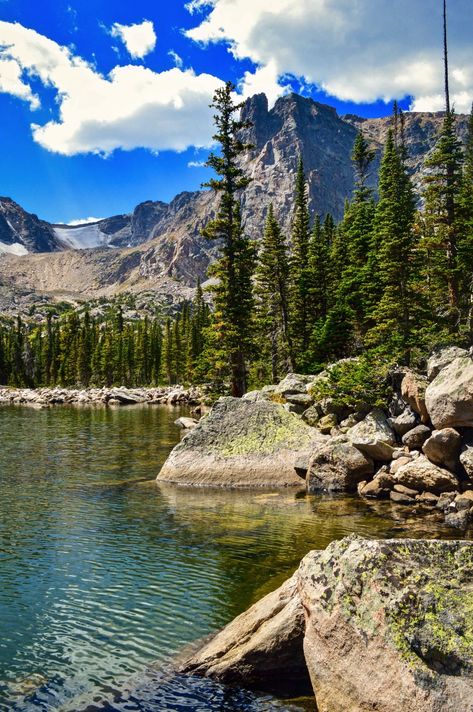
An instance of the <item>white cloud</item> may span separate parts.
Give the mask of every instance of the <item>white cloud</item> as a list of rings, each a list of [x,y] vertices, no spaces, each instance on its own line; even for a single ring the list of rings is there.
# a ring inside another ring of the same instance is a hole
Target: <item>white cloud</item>
[[[179,68],[183,68],[183,60],[178,53],[177,53],[173,50],[168,51],[168,55],[172,60],[175,66]]]
[[[206,162],[204,161],[198,161],[192,160],[194,161],[190,161],[187,163],[187,167],[192,168],[201,168],[206,166]]]
[[[102,218],[93,217],[90,217],[86,218],[73,220],[67,223],[68,226],[76,226],[90,224],[97,223],[104,219]]]
[[[428,0],[355,0],[272,0],[271,5],[265,0],[194,0],[190,5],[191,11],[206,11],[200,24],[185,34],[199,43],[226,42],[236,59],[249,58],[260,67],[254,76],[246,78],[246,85],[268,86],[270,94],[275,94],[275,77],[290,74],[317,85],[329,94],[344,100],[359,102],[399,99],[407,95],[414,96],[413,108],[434,110],[444,107],[439,101],[443,84],[441,4]],[[458,111],[469,111],[473,97],[473,44],[471,40],[472,13],[470,0],[456,0],[450,7],[450,48],[452,97]]]
[[[71,50],[17,23],[0,22],[0,61],[8,63],[9,71],[2,79],[4,90],[29,102],[35,108],[38,103],[24,77],[39,79],[44,86],[56,89],[58,117],[42,125],[32,124],[34,140],[48,150],[66,155],[90,152],[107,154],[118,148],[128,150],[141,147],[154,151],[171,150],[181,151],[190,146],[207,147],[211,144],[212,111],[209,107],[215,89],[223,83],[210,74],[197,75],[191,70],[182,70],[176,67],[158,74],[140,65],[117,66],[106,76],[102,76],[96,69],[81,58],[72,54]]]
[[[22,76],[22,70],[16,61],[9,59],[0,60],[0,92],[7,93],[29,102],[31,109],[38,109],[40,105],[38,97],[33,94],[30,86],[23,81]]]
[[[112,36],[120,39],[124,44],[131,57],[135,59],[142,59],[155,49],[157,38],[153,23],[145,19],[142,23],[129,25],[124,25],[116,23],[112,26],[111,31]]]

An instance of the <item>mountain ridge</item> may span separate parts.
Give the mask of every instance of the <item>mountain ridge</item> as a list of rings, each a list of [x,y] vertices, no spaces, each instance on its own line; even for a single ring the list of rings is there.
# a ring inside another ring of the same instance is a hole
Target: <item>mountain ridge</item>
[[[130,213],[106,218],[95,223],[73,226],[51,224],[25,211],[10,198],[0,198],[0,252],[14,253],[0,256],[0,282],[18,288],[29,287],[49,292],[73,292],[87,296],[129,289],[136,291],[142,289],[170,290],[170,279],[185,288],[194,286],[198,278],[205,280],[208,266],[216,254],[217,246],[204,240],[200,234],[201,229],[216,213],[218,199],[212,191],[179,192],[169,203],[148,200],[141,203]],[[344,203],[353,192],[352,148],[357,132],[361,128],[376,150],[377,155],[370,181],[375,186],[383,144],[393,120],[389,117],[372,119],[348,115],[341,118],[333,107],[293,94],[278,99],[270,110],[265,94],[257,94],[246,101],[241,116],[253,124],[241,137],[254,147],[241,160],[252,181],[241,197],[246,232],[256,240],[261,234],[268,207],[271,202],[284,231],[289,234],[291,225],[295,174],[300,155],[304,159],[311,213],[331,213],[337,221],[342,216]],[[424,173],[423,162],[434,146],[443,120],[443,113],[405,113],[405,131],[408,154],[407,163],[419,195]],[[458,134],[463,139],[466,134],[468,117],[460,115],[456,118]],[[48,254],[40,260],[24,251]],[[63,257],[67,252],[80,252],[74,256]],[[82,280],[76,278],[81,269],[84,273]],[[89,279],[86,272],[95,274],[94,280]]]

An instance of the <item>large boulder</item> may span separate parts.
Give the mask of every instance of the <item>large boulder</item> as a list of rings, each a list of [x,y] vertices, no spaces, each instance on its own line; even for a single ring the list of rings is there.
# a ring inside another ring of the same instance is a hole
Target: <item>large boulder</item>
[[[458,479],[449,471],[439,467],[431,462],[426,456],[422,455],[397,468],[393,474],[396,483],[411,488],[420,492],[428,491],[437,494],[444,492],[455,491],[459,485]]]
[[[428,385],[428,381],[426,377],[408,369],[404,376],[401,385],[401,394],[406,403],[408,403],[412,410],[419,415],[423,423],[429,422],[429,414],[426,405],[425,397],[426,389]]]
[[[347,437],[354,446],[369,457],[377,461],[390,461],[396,444],[396,436],[388,421],[387,417],[381,409],[373,409],[366,417],[366,418],[348,430]]]
[[[233,398],[220,398],[209,414],[198,423],[171,452],[157,477],[158,481],[166,481],[186,485],[241,487],[262,487],[301,486],[302,482],[294,467],[296,459],[305,453],[310,454],[324,439],[320,433],[286,411],[282,405],[263,400],[254,402]]]
[[[473,437],[470,432],[465,439],[463,445],[461,449],[461,453],[459,459],[464,468],[466,473],[470,479],[473,479]]]
[[[473,697],[473,544],[469,542],[406,540],[371,541],[352,537],[329,545],[325,552],[312,552],[302,560],[299,572],[299,590],[306,616],[304,651],[315,694],[319,712],[401,712],[466,712],[471,709]]]
[[[289,373],[274,389],[273,393],[284,398],[285,398],[299,394],[307,394],[309,385],[313,380],[315,376],[311,376]]]
[[[255,689],[282,695],[298,695],[310,692],[311,686],[303,651],[304,615],[297,587],[298,581],[296,574],[278,589],[265,597],[238,617],[189,658],[180,663],[178,671],[182,673],[210,677],[226,684],[235,684],[250,689]]]
[[[469,352],[464,349],[456,346],[450,346],[435,350],[429,358],[427,364],[427,374],[429,381],[432,381],[440,372],[457,358],[462,357],[467,357]]]
[[[248,688],[296,696],[305,689],[309,673],[319,712],[400,712],[470,712],[473,695],[473,543],[467,541],[399,540],[371,541],[352,536],[332,544],[324,551],[312,551],[303,559],[297,572],[283,585],[237,618],[200,649],[178,665],[178,672],[209,677]]]
[[[426,405],[433,424],[437,430],[448,427],[473,427],[473,360],[468,356],[462,356],[454,360],[442,370],[427,388],[425,396]]]
[[[324,491],[333,492],[341,491],[348,492],[356,492],[358,484],[374,474],[374,464],[372,459],[367,456],[348,442],[343,442],[334,438],[316,448],[310,461],[307,473],[307,491],[311,493]]]
[[[454,428],[445,428],[441,430],[435,430],[425,442],[422,449],[427,458],[436,465],[443,466],[450,470],[455,471],[458,464],[458,460],[461,444],[461,436]]]

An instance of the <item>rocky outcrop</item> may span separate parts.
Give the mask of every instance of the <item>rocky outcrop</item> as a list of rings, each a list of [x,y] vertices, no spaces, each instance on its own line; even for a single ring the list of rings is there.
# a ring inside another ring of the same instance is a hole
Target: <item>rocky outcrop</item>
[[[403,398],[409,405],[413,411],[419,415],[423,423],[429,422],[429,414],[426,406],[425,395],[426,389],[428,385],[428,381],[426,377],[413,371],[408,370],[403,379],[401,385],[401,393]]]
[[[473,359],[468,355],[456,358],[440,371],[436,377],[427,388],[425,396],[426,405],[433,424],[436,429],[451,427],[473,427]]]
[[[180,673],[210,677],[223,683],[270,692],[274,694],[292,696],[309,693],[311,685],[303,654],[304,614],[297,588],[299,582],[295,574],[278,589],[265,597],[228,625],[198,651],[181,665]]]
[[[307,473],[307,491],[311,493],[318,492],[356,492],[358,484],[374,473],[374,464],[372,459],[348,442],[339,441],[332,439],[316,449],[310,461]]]
[[[272,488],[284,486],[299,486],[303,484],[295,469],[296,459],[311,452],[323,439],[322,435],[286,410],[282,405],[264,400],[250,401],[233,398],[220,398],[213,407],[209,415],[201,420],[196,428],[189,432],[170,454],[157,477],[158,481],[166,481],[186,485],[238,487],[263,487]]]
[[[300,683],[305,681],[304,664],[310,676],[319,712],[396,712],[407,709],[416,712],[468,712],[473,694],[473,543],[464,541],[401,540],[371,541],[352,536],[332,544],[323,552],[313,551],[306,556],[294,576],[275,592],[267,596],[228,626],[199,651],[179,665],[179,672],[207,676],[253,689],[261,689],[293,696],[300,694]]]
[[[423,445],[422,449],[424,453],[431,462],[435,464],[446,468],[454,472],[458,465],[458,460],[461,444],[461,436],[454,428],[445,428],[441,430],[435,430]]]
[[[440,372],[457,358],[467,357],[468,353],[465,349],[455,346],[449,346],[451,347],[442,348],[434,350],[427,362],[427,376],[430,381],[434,380]]]

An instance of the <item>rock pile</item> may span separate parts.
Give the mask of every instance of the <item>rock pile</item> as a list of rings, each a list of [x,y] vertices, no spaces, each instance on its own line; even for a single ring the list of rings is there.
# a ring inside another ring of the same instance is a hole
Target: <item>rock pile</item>
[[[308,493],[357,492],[364,498],[389,499],[396,505],[409,506],[417,513],[435,510],[444,516],[447,524],[464,530],[473,519],[473,360],[468,352],[455,346],[437,352],[428,360],[427,375],[407,369],[393,373],[394,391],[392,401],[384,408],[364,406],[356,412],[332,398],[316,401],[313,395],[317,382],[327,378],[327,371],[315,376],[289,374],[278,384],[247,393],[241,401],[220,399],[208,419],[201,422],[173,451],[158,478],[188,484],[210,484],[224,486],[277,486],[297,483],[295,473],[304,479]],[[215,449],[217,440],[222,451],[228,451],[224,458]],[[272,446],[262,461],[262,449]],[[281,467],[284,474],[281,479],[277,472]],[[262,478],[256,474],[264,470],[266,475]],[[292,439],[286,448],[289,431]]]
[[[192,405],[202,402],[202,394],[200,389],[194,387],[186,389],[180,386],[173,387],[137,388],[130,389],[122,387],[79,389],[71,389],[58,387],[52,388],[29,389],[0,387],[0,404],[20,405],[41,408],[57,405],[120,406],[142,404]]]

